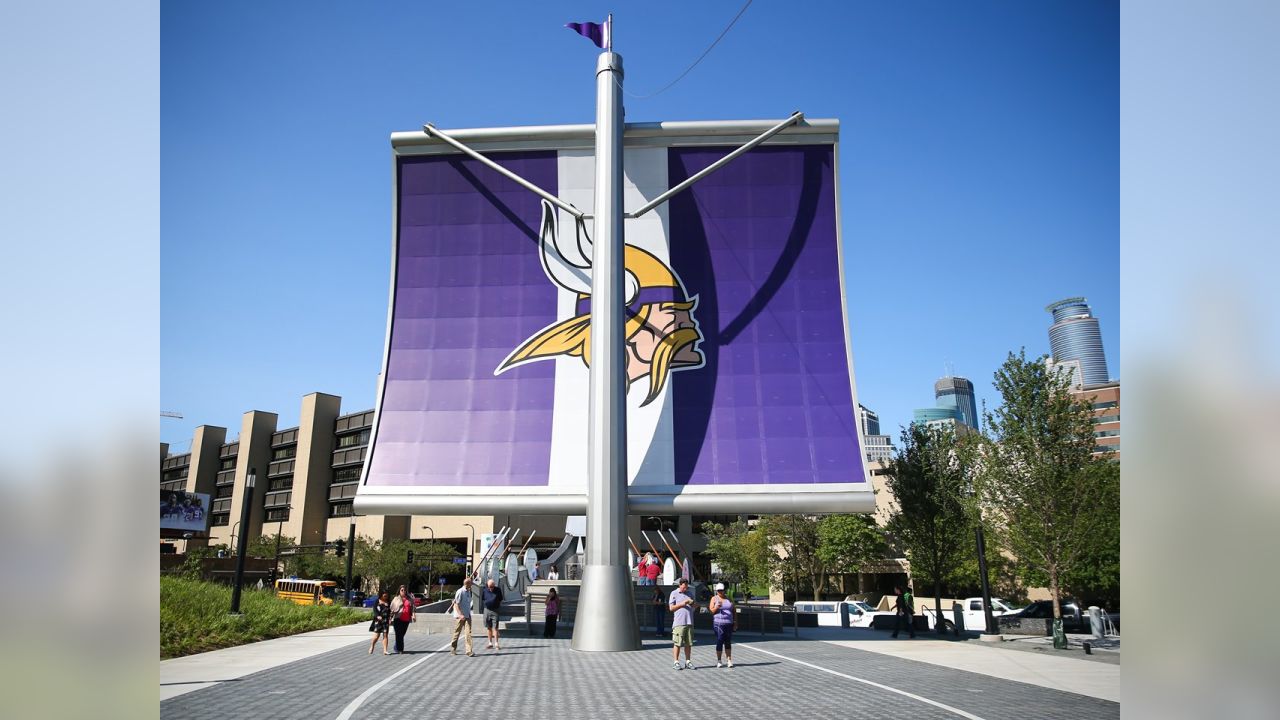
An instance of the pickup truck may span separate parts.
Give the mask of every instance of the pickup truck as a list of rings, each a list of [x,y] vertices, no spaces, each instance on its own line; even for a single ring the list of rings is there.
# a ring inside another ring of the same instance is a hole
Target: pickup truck
[[[964,626],[965,630],[981,632],[985,630],[985,614],[983,610],[983,601],[981,597],[970,597],[960,601]],[[925,616],[930,629],[935,628],[936,620],[930,599],[916,596],[917,613]],[[1000,598],[992,597],[992,612],[993,618],[1016,612]],[[945,631],[954,629],[954,613],[949,604],[944,601],[942,613]]]

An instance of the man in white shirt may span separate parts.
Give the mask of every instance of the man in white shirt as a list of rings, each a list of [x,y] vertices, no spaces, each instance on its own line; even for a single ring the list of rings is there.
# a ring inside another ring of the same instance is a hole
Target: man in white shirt
[[[465,632],[465,641],[466,655],[470,657],[474,656],[472,634],[472,624],[471,620],[473,596],[472,591],[472,579],[468,575],[463,582],[463,586],[455,594],[451,608],[455,622],[455,627],[452,634],[451,645],[451,654],[456,655],[459,635]]]

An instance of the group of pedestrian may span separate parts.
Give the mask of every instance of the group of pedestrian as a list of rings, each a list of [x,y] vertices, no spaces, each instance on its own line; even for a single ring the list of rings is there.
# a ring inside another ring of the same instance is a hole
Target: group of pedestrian
[[[688,593],[688,578],[680,578],[676,589],[671,592],[665,608],[672,612],[673,669],[678,670],[695,668],[691,658],[693,639],[693,610],[698,604]],[[732,649],[733,635],[737,628],[737,614],[732,600],[727,597],[724,583],[715,584],[715,592],[707,607],[713,618],[713,629],[716,640],[716,668],[724,667],[733,668]],[[685,664],[680,663],[680,652],[684,648]]]
[[[395,598],[388,600],[388,593],[384,590],[379,596],[378,601],[374,608],[373,617],[369,631],[374,633],[369,650],[369,655],[373,652],[380,637],[382,641],[384,655],[392,654],[388,651],[389,630],[395,630],[395,654],[404,653],[404,637],[409,624],[416,621],[416,610],[413,599],[407,592],[406,586],[401,585]]]
[[[662,571],[661,563],[650,553],[646,552],[637,567],[637,580],[639,585],[644,586],[653,586],[657,584],[657,579]]]

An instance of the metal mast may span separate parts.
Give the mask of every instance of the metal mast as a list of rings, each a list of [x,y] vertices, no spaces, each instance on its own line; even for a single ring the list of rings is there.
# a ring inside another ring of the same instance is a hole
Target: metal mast
[[[623,147],[622,58],[608,47],[599,57],[596,70],[597,92],[593,255],[589,411],[587,515],[587,563],[584,569],[572,645],[576,651],[629,651],[641,648],[625,537],[627,492],[626,371],[624,364],[624,279]]]

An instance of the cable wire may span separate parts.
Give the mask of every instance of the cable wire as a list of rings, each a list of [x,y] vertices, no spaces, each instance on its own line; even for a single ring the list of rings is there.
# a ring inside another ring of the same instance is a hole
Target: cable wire
[[[654,93],[640,95],[629,92],[623,87],[624,94],[639,99],[646,99],[654,97],[664,92],[674,86],[694,69],[728,33],[752,3],[754,0],[748,0],[727,26],[711,44],[694,62],[672,81]],[[617,83],[616,76],[613,81]]]

